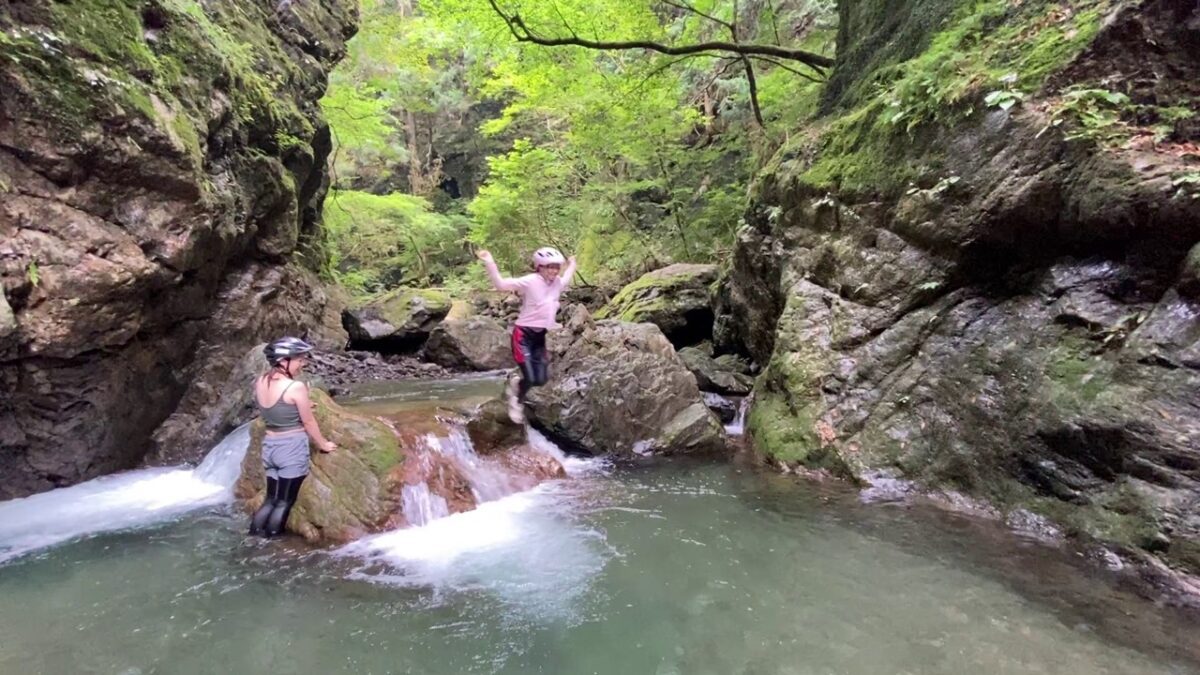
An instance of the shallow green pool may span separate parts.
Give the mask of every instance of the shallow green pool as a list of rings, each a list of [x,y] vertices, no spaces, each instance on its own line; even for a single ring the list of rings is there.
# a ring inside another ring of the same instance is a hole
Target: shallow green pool
[[[242,538],[243,518],[216,506],[168,523],[76,541],[11,561],[0,568],[0,673],[532,673],[632,673],[1054,674],[1200,673],[1200,635],[1181,618],[1128,596],[1076,566],[1068,556],[967,520],[920,509],[861,505],[850,495],[739,466],[680,463],[616,470],[586,462],[573,462],[574,477],[409,531],[379,535],[338,552],[311,552],[292,544],[251,542]]]

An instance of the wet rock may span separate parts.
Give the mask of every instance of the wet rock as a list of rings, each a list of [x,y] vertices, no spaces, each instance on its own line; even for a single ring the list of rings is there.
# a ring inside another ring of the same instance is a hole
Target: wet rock
[[[647,322],[658,326],[672,344],[680,347],[695,344],[712,337],[713,319],[711,293],[718,271],[716,266],[679,263],[647,273],[624,288],[595,315],[597,319],[611,318],[634,323]]]
[[[15,315],[4,294],[0,291],[0,345],[2,345],[4,340],[16,332],[17,327]]]
[[[744,367],[744,363],[735,357],[725,359],[723,362],[716,360],[696,347],[686,347],[678,351],[680,359],[695,377],[699,387],[703,391],[730,395],[745,396],[750,392],[753,385],[753,379],[738,370]]]
[[[382,421],[354,414],[337,405],[323,392],[313,390],[314,412],[323,433],[340,446],[334,453],[324,454],[313,448],[309,475],[302,486],[299,498],[289,518],[287,530],[301,535],[311,543],[324,544],[344,543],[370,533],[396,526],[400,491],[404,483],[405,462],[413,456],[413,439],[405,446],[395,431]],[[252,438],[235,491],[250,514],[261,504],[266,490],[261,457],[264,428],[260,420],[253,427]]]
[[[736,419],[738,408],[738,402],[733,401],[720,394],[709,392],[703,392],[703,398],[706,405],[718,418],[722,424],[730,424]]]
[[[5,33],[6,60],[0,76],[0,291],[21,329],[0,341],[0,476],[0,499],[65,485],[138,464],[168,443],[193,460],[211,439],[199,433],[223,382],[246,349],[279,333],[317,332],[332,298],[323,297],[311,268],[320,266],[320,209],[327,185],[326,162],[332,139],[315,103],[355,26],[356,5],[340,0],[319,3],[282,21],[271,5],[241,0],[204,5],[156,4],[152,9],[169,28],[170,38],[146,50],[139,7],[101,3],[72,5],[68,10],[48,0],[33,0],[4,15]],[[53,36],[52,65],[34,36]],[[186,81],[149,75],[176,71],[186,62]],[[89,26],[103,26],[104,40],[93,40]],[[181,419],[164,429],[164,421],[178,412]],[[213,42],[213,30],[230,39]]]
[[[477,316],[457,321],[444,321],[433,329],[422,350],[422,358],[450,369],[483,371],[509,368],[513,366],[511,335],[497,320],[483,316]]]
[[[491,455],[501,450],[526,443],[524,426],[513,423],[508,416],[507,404],[503,400],[495,399],[484,404],[467,424],[467,432],[477,453],[483,456]]]
[[[551,341],[553,359],[549,384],[532,390],[528,398],[531,421],[559,443],[594,454],[628,457],[649,452],[669,454],[723,452],[725,439],[720,423],[705,405],[695,380],[659,329],[651,323],[633,324],[609,320],[592,322],[581,307],[568,313],[566,324],[573,328],[560,331]]]
[[[415,351],[425,340],[433,329],[450,311],[451,301],[448,295],[439,290],[399,288],[361,307],[345,310],[342,317],[343,325],[349,334],[352,348],[398,353]]]

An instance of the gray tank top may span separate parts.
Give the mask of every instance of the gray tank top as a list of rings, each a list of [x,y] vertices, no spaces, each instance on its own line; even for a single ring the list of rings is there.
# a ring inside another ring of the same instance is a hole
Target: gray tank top
[[[292,381],[281,392],[275,404],[269,407],[265,407],[259,402],[255,391],[255,402],[268,430],[276,431],[289,430],[302,427],[302,422],[298,407],[294,404],[285,402],[283,398],[287,391],[296,381]]]

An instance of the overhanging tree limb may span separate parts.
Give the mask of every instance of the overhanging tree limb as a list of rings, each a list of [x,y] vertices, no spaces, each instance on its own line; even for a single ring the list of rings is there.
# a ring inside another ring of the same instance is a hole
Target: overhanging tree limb
[[[714,51],[729,52],[745,56],[763,56],[803,63],[822,74],[835,63],[831,58],[803,50],[765,44],[746,44],[735,42],[714,41],[685,45],[670,45],[644,40],[622,41],[592,40],[573,35],[568,37],[548,37],[540,35],[531,29],[519,14],[506,14],[494,0],[488,0],[491,7],[505,21],[516,40],[544,46],[576,46],[599,50],[646,50],[668,55],[679,56]]]

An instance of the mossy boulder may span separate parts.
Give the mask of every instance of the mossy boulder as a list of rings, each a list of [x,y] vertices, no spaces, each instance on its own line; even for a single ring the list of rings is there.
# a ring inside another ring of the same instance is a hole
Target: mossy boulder
[[[440,290],[400,288],[392,291],[359,307],[343,311],[343,325],[349,334],[352,348],[393,353],[415,351],[426,339],[434,328],[450,312],[452,301],[448,294]]]
[[[402,447],[401,437],[387,424],[378,419],[357,415],[336,404],[324,392],[313,390],[312,397],[316,417],[324,436],[340,446],[334,453],[323,454],[313,447],[309,475],[302,486],[299,498],[289,518],[287,529],[302,536],[311,543],[324,544],[344,543],[370,533],[388,529],[400,523],[399,496],[404,480],[404,464],[411,451]],[[251,442],[235,492],[250,513],[259,506],[266,491],[261,452],[265,429],[260,419],[253,424]]]
[[[422,355],[425,360],[453,369],[482,371],[503,369],[513,366],[511,334],[499,321],[485,316],[475,316],[462,320],[446,320],[438,324],[431,332],[422,349]]]
[[[714,265],[680,263],[649,272],[625,287],[594,315],[598,319],[614,319],[634,323],[651,323],[657,326],[672,344],[680,347],[695,344],[711,337],[713,328],[712,289],[718,275],[718,267]]]
[[[609,320],[594,322],[585,319],[586,311],[577,305],[566,321],[568,328],[555,335],[551,341],[553,357],[550,382],[531,391],[528,398],[531,422],[561,444],[593,454],[626,457],[650,453],[673,454],[700,454],[724,451],[724,432],[717,418],[707,408],[695,380],[658,327],[648,323],[635,324]]]

